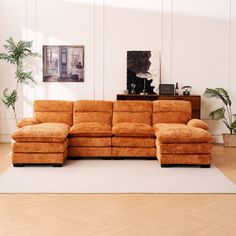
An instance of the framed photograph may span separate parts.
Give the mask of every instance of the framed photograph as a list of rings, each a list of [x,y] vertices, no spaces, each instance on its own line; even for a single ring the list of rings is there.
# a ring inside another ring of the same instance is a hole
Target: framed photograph
[[[43,45],[43,82],[84,82],[84,46],[57,46]]]

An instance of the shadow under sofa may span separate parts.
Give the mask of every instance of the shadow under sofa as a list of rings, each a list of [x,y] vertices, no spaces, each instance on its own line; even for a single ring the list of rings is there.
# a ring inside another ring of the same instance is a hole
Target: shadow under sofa
[[[25,164],[51,164],[54,166],[62,166],[67,157],[74,158],[93,158],[97,157],[118,159],[130,157],[135,158],[145,158],[150,159],[157,158],[162,166],[168,166],[172,164],[197,164],[205,167],[209,167],[211,163],[211,136],[207,131],[207,124],[201,120],[195,119],[191,119],[191,103],[186,101],[163,100],[157,101],[100,101],[82,100],[73,102],[71,101],[47,100],[36,100],[34,103],[34,113],[32,118],[24,118],[18,122],[18,129],[13,133],[12,138],[14,142],[12,145],[12,161],[14,166],[22,166]]]

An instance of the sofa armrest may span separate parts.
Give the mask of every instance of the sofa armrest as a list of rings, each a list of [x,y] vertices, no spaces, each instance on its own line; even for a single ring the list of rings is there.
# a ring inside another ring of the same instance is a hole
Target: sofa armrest
[[[207,123],[199,119],[192,119],[188,121],[187,126],[192,127],[201,128],[207,130],[208,128],[208,127]]]
[[[21,127],[32,125],[39,124],[40,122],[34,118],[32,117],[28,117],[30,118],[24,118],[20,120],[17,122],[17,127],[19,128],[23,128]]]

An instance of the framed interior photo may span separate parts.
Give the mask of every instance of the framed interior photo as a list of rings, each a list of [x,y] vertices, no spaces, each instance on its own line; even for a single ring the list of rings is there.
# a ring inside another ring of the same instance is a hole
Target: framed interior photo
[[[84,46],[57,46],[43,45],[43,82],[84,82]]]

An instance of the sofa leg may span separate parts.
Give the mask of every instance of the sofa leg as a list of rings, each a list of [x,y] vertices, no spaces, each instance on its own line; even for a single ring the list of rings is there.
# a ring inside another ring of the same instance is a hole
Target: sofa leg
[[[201,164],[200,167],[203,168],[210,168],[211,164]]]
[[[13,166],[16,167],[23,167],[25,165],[21,163],[13,163]]]
[[[64,165],[60,163],[55,163],[51,165],[54,167],[62,167]]]
[[[172,167],[174,165],[170,164],[161,164],[161,167],[165,168],[168,167]]]
[[[146,160],[157,160],[157,157],[146,157]]]

